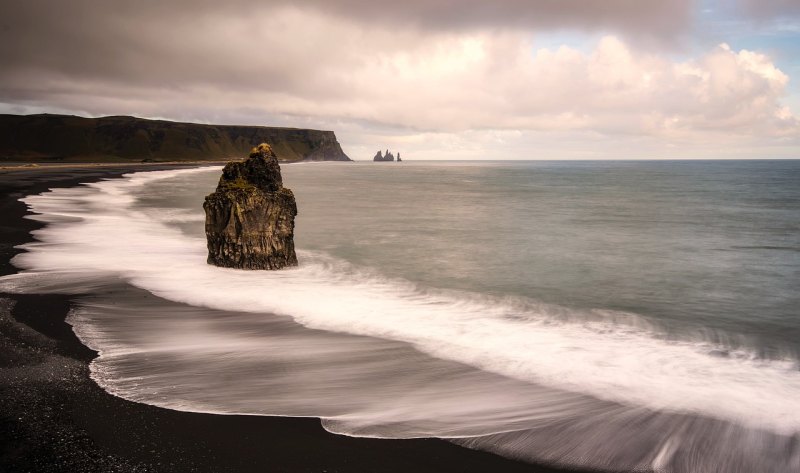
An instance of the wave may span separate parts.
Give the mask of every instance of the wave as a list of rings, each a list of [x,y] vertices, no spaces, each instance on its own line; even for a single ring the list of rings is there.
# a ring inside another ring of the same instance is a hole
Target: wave
[[[703,339],[667,337],[640,315],[601,310],[582,311],[521,298],[504,298],[418,286],[317,252],[299,251],[300,267],[278,272],[249,272],[207,266],[205,238],[190,236],[169,225],[198,218],[178,209],[171,213],[134,205],[137,191],[155,181],[204,173],[207,169],[139,173],[74,189],[57,189],[24,199],[39,220],[49,223],[14,261],[24,272],[0,279],[0,289],[15,292],[90,292],[118,280],[176,304],[167,318],[161,304],[151,311],[131,298],[87,299],[71,318],[80,338],[102,353],[92,366],[99,384],[120,396],[173,408],[211,412],[319,416],[328,430],[351,435],[398,437],[431,436],[458,438],[463,445],[496,450],[508,456],[580,464],[591,458],[593,467],[658,468],[689,472],[679,466],[695,456],[701,438],[717,465],[736,457],[739,465],[774,463],[777,471],[798,465],[797,433],[800,429],[800,373],[796,356],[765,359],[752,350]],[[607,445],[610,438],[640,443],[641,454],[623,456],[620,446]],[[287,328],[287,317],[304,327],[341,335],[331,338]],[[239,374],[219,380],[218,373]]]

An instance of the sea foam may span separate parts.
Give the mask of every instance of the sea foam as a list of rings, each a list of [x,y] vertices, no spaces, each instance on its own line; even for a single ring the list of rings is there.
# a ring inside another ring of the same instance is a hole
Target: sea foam
[[[491,421],[452,426],[405,427],[394,432],[385,426],[415,418],[412,409],[376,420],[359,415],[356,409],[308,411],[305,415],[325,416],[328,429],[355,435],[465,437],[502,434],[531,426],[536,419],[591,418],[593,408],[606,413],[619,409],[701,416],[783,436],[800,432],[800,372],[796,358],[765,359],[748,350],[723,346],[707,341],[669,339],[637,315],[602,310],[580,311],[521,298],[505,298],[432,288],[384,276],[379,270],[358,267],[320,252],[298,251],[300,267],[276,272],[231,270],[206,265],[205,238],[188,236],[167,223],[198,219],[197,215],[136,207],[136,191],[154,181],[208,171],[208,169],[138,173],[73,189],[57,189],[23,199],[48,227],[35,232],[37,242],[24,245],[27,251],[14,258],[14,264],[26,271],[0,279],[0,289],[13,292],[86,292],[111,279],[123,281],[161,298],[196,307],[256,314],[264,318],[285,316],[308,328],[401,342],[435,358],[455,362],[536,387],[535,401],[517,414],[492,409]],[[140,351],[181,349],[184,354],[211,348],[222,352],[258,350],[257,338],[214,339],[214,331],[204,333],[207,338],[180,337],[187,327],[148,347],[146,342],[117,344],[112,336],[104,338],[101,323],[78,311],[74,317],[77,332],[104,357],[122,357]],[[191,410],[304,416],[298,405],[282,413],[279,408],[248,408],[246,402],[228,410],[213,402],[161,399],[164,406]],[[158,402],[134,391],[148,382],[114,380],[114,368],[97,375],[122,396]],[[515,441],[479,440],[462,442],[482,449],[494,442],[512,456],[520,456]],[[651,467],[667,463],[668,441],[655,441]],[[614,418],[623,428],[631,419],[629,411]],[[80,331],[81,317],[96,329]],[[600,400],[598,405],[588,404],[580,395]],[[465,412],[455,412],[453,419],[468,419]],[[476,396],[487,404],[493,398]],[[519,407],[520,399],[508,404]]]

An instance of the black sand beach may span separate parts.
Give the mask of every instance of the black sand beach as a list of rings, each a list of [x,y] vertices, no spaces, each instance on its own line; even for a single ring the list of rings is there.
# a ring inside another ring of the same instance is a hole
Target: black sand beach
[[[374,472],[549,472],[562,471],[512,461],[487,453],[469,450],[438,439],[386,440],[355,438],[334,435],[323,430],[318,419],[212,415],[173,411],[127,401],[103,392],[89,377],[89,363],[96,353],[81,344],[64,319],[73,303],[69,295],[0,295],[0,471],[17,472],[171,471]],[[67,187],[136,170],[161,168],[163,166],[95,166],[0,170],[0,275],[16,272],[9,260],[20,251],[15,246],[31,240],[30,232],[42,224],[23,218],[28,211],[18,198],[54,187]]]

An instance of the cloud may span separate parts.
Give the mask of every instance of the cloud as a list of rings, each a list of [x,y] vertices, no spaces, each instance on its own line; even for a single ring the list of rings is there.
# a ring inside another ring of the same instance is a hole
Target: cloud
[[[90,33],[94,31],[113,31],[107,25],[134,23],[141,26],[148,21],[168,20],[177,25],[190,23],[201,17],[257,17],[276,8],[291,7],[310,12],[322,12],[391,29],[415,27],[424,30],[449,31],[466,29],[511,28],[544,30],[573,28],[593,30],[613,30],[623,35],[656,36],[668,39],[687,28],[692,18],[693,0],[609,0],[597,1],[575,0],[497,0],[490,2],[482,0],[406,0],[401,2],[382,0],[308,0],[301,2],[286,0],[230,0],[223,2],[212,0],[143,0],[135,2],[109,2],[105,0],[73,0],[69,2],[53,2],[49,0],[7,0],[1,8],[8,25],[17,24],[51,34],[69,28]],[[268,22],[260,24],[263,29],[271,27]]]
[[[800,3],[796,0],[738,0],[736,4],[741,12],[746,15],[758,19],[785,17],[800,16]]]
[[[399,2],[352,0],[313,0],[305,3],[342,16],[362,18],[374,23],[386,24],[415,25],[440,31],[476,28],[510,28],[529,29],[576,28],[593,30],[602,29],[611,29],[625,34],[670,37],[684,30],[691,21],[692,0],[653,0],[644,2],[639,0],[613,0],[595,1],[573,0],[500,0],[489,2],[482,0],[408,0]]]
[[[781,103],[789,78],[764,54],[720,45],[690,59],[674,60],[655,51],[632,46],[639,43],[630,35],[606,35],[587,48],[541,46],[527,28],[498,28],[502,22],[518,25],[550,24],[600,28],[607,21],[590,9],[561,8],[561,2],[505,2],[483,16],[477,2],[458,2],[464,10],[454,9],[452,1],[391,3],[380,12],[372,4],[356,5],[354,1],[310,2],[300,7],[235,0],[218,7],[206,0],[186,4],[173,2],[96,2],[84,0],[54,3],[32,0],[0,6],[0,17],[13,20],[0,27],[0,100],[15,108],[72,110],[92,115],[125,114],[207,122],[327,127],[343,130],[351,140],[367,143],[369,137],[419,145],[419,136],[440,147],[464,150],[466,136],[488,146],[520,142],[547,134],[555,143],[572,138],[595,144],[597,139],[635,141],[643,137],[666,143],[733,142],[732,136],[757,140],[789,140],[798,135],[798,118]],[[682,9],[682,2],[617,2],[608,3],[628,24],[641,17],[640,29],[653,20],[636,5]],[[540,15],[525,17],[529,5],[536,5]]]
[[[287,0],[231,0],[224,2],[209,0],[143,0],[136,2],[111,2],[104,0],[73,0],[69,2],[54,2],[50,0],[9,0],[0,3],[0,63],[10,66],[7,75],[26,67],[29,73],[61,74],[78,79],[113,78],[160,86],[177,85],[189,79],[188,74],[216,82],[226,78],[235,82],[256,81],[256,74],[269,73],[269,82],[278,86],[291,82],[310,80],[309,76],[298,77],[298,68],[315,61],[324,62],[340,59],[330,54],[348,54],[335,44],[343,38],[347,42],[355,35],[359,40],[388,48],[389,53],[407,43],[410,49],[429,35],[456,34],[492,30],[537,32],[575,28],[596,31],[612,30],[623,36],[650,41],[670,41],[690,23],[690,0],[605,0],[601,2],[586,2],[582,0],[440,0],[374,1],[352,0],[308,0],[301,5]],[[286,42],[274,37],[286,34]],[[238,62],[232,70],[228,70],[232,61]]]

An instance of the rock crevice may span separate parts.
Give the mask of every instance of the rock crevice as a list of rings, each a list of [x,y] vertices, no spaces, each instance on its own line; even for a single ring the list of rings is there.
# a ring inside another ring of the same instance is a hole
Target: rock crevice
[[[216,191],[206,197],[203,205],[206,215],[205,227],[208,250],[208,263],[218,266],[245,269],[265,269],[272,270],[298,265],[293,241],[294,221],[297,211],[294,195],[290,189],[283,187],[279,164],[271,147],[267,144],[262,144],[253,149],[248,159],[242,162],[231,162],[225,166]]]

